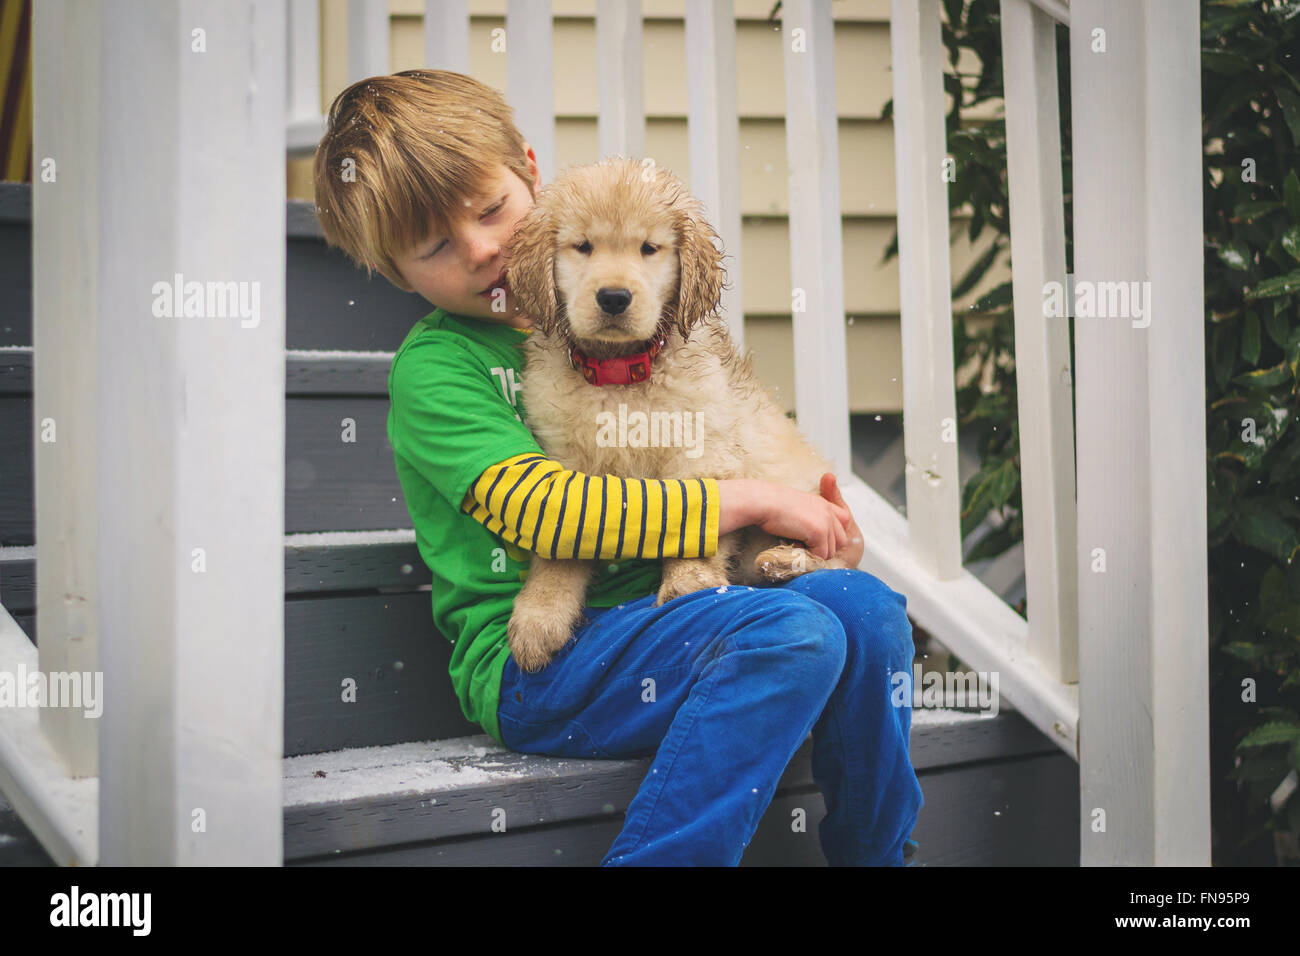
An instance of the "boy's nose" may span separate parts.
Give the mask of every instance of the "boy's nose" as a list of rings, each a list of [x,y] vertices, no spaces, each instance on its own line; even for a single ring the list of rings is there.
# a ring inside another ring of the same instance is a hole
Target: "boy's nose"
[[[494,231],[480,227],[467,227],[462,234],[464,243],[469,252],[470,258],[475,262],[490,261],[500,255],[501,241]]]
[[[495,239],[485,236],[480,236],[470,242],[471,258],[476,263],[488,262],[498,257],[500,252],[500,245]]]

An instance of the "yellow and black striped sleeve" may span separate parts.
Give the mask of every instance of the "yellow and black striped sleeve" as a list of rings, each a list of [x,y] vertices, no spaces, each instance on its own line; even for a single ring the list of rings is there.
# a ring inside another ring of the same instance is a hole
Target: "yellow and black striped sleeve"
[[[713,478],[669,479],[625,479],[614,476],[594,476],[568,470],[555,461],[537,454],[519,454],[487,468],[468,490],[460,509],[483,524],[487,529],[519,547],[550,558],[605,559],[684,557],[712,557],[718,549],[719,487]]]

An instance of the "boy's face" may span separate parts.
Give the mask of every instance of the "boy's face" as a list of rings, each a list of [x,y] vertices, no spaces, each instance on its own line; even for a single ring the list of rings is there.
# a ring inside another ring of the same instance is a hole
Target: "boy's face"
[[[451,313],[528,329],[532,319],[519,313],[509,289],[498,289],[490,295],[484,292],[496,286],[506,266],[503,250],[520,219],[532,208],[541,179],[532,148],[527,148],[528,168],[534,179],[531,189],[502,164],[482,185],[450,236],[433,233],[424,241],[395,260],[403,280],[415,293]]]

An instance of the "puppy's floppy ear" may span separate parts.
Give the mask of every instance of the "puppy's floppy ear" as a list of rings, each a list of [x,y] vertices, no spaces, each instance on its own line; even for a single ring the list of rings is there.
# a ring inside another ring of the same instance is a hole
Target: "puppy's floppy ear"
[[[725,275],[721,262],[722,256],[714,244],[716,232],[703,216],[698,201],[692,198],[684,203],[676,223],[679,261],[679,291],[677,304],[667,310],[667,317],[684,339],[688,339],[691,328],[708,318],[717,318]]]
[[[510,294],[514,295],[521,311],[531,317],[540,331],[547,336],[556,334],[558,323],[558,303],[554,277],[554,257],[557,238],[557,228],[548,208],[538,204],[520,222],[507,247],[507,280]]]

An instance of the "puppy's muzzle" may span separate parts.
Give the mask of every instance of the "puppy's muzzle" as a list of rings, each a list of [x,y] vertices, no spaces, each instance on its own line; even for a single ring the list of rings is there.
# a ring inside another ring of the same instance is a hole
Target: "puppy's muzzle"
[[[600,308],[606,313],[613,316],[621,315],[628,307],[632,300],[632,295],[629,290],[622,288],[602,288],[596,292],[596,300]]]

